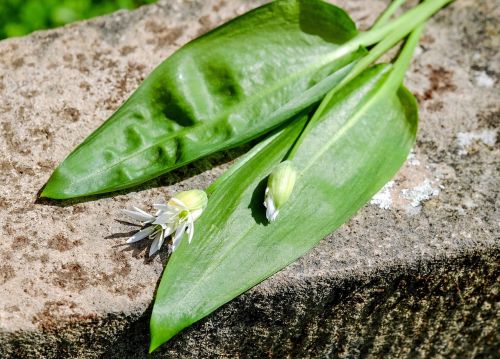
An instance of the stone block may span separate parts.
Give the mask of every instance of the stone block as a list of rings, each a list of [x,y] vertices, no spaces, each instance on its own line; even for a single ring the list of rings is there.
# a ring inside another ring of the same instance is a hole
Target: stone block
[[[499,352],[498,314],[499,212],[499,138],[500,12],[495,0],[460,0],[451,5],[430,20],[405,83],[419,99],[421,122],[416,146],[400,173],[360,212],[307,255],[174,338],[151,357],[229,358],[492,357]],[[121,104],[153,68],[182,44],[263,1],[161,0],[157,4],[0,42],[0,273],[0,358],[147,358],[149,318],[154,292],[166,260],[164,252],[149,261],[146,242],[130,247],[124,240],[135,228],[120,221],[120,209],[133,205],[144,207],[184,189],[203,188],[219,176],[244,149],[237,149],[213,156],[135,188],[95,198],[61,202],[37,201],[37,194],[59,162]],[[372,22],[386,2],[375,0],[357,1],[339,0],[363,29]]]

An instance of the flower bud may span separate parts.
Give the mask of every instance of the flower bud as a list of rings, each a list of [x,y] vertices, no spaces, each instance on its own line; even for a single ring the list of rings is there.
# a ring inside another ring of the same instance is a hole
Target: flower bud
[[[266,208],[266,217],[271,222],[277,218],[280,209],[290,197],[294,187],[297,175],[291,161],[284,161],[279,164],[272,172],[269,177],[265,195],[264,205]]]
[[[180,201],[189,211],[202,210],[206,208],[208,200],[207,195],[204,191],[196,189],[180,192],[173,197],[170,201],[176,202],[175,200]]]

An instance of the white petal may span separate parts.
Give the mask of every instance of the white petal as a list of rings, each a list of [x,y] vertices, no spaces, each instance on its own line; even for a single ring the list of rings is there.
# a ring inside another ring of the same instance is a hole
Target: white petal
[[[174,240],[178,237],[182,237],[182,236],[186,230],[187,226],[187,222],[183,222],[177,227],[175,235]]]
[[[172,234],[175,230],[175,227],[173,226],[165,226],[164,228],[164,232],[165,232],[164,236],[167,237]]]
[[[167,237],[172,234],[175,230],[176,226],[169,224],[161,224],[162,231],[164,232],[164,237]]]
[[[156,209],[167,210],[169,209],[169,206],[167,204],[163,203],[156,203],[154,205],[153,203],[153,207]]]
[[[174,210],[168,209],[170,210],[157,210],[155,214],[156,217],[166,214],[172,215],[173,216],[177,215],[180,211],[179,209],[175,210]]]
[[[178,246],[179,245],[187,226],[187,223],[185,222],[178,227],[177,228],[175,235],[172,241],[172,251],[174,251]]]
[[[159,233],[164,230],[162,229],[164,228],[158,226],[154,226],[155,230],[155,231],[152,232],[149,236],[150,239],[154,239],[158,234]]]
[[[150,248],[149,255],[150,257],[160,249],[163,243],[164,239],[164,233],[165,232],[161,231],[157,233],[153,242]]]
[[[188,220],[187,231],[189,236],[188,237],[188,241],[190,244],[194,235],[194,228],[193,219],[191,215],[189,215]]]
[[[263,206],[264,205],[267,209],[269,204],[268,203],[270,200],[269,188],[267,187],[266,186],[265,195]]]
[[[173,202],[180,207],[185,210],[189,210],[185,204],[181,201],[180,200],[173,197],[174,198],[171,198],[169,202],[171,201]]]
[[[149,254],[149,256],[152,256],[157,250],[158,252],[158,244],[161,234],[161,232],[159,232],[155,234],[154,239],[150,247]]]
[[[132,243],[136,242],[145,238],[149,235],[155,230],[155,226],[150,226],[141,230],[135,234],[127,240],[127,243]]]
[[[149,222],[154,221],[155,217],[147,213],[142,211],[138,211],[122,210],[123,213],[132,218],[138,221],[145,222]]]
[[[133,210],[140,213],[145,215],[148,216],[152,216],[148,214],[148,213],[141,209],[135,206],[132,206]]]
[[[277,217],[279,212],[276,208],[273,200],[272,195],[269,194],[267,190],[266,189],[266,194],[265,198],[264,205],[266,208],[266,218],[271,222],[275,221]]]
[[[169,224],[175,222],[177,219],[177,214],[169,213],[161,213],[155,220],[153,223],[154,224]]]
[[[201,209],[197,209],[193,211],[191,211],[191,214],[193,222],[197,220],[201,215],[203,211],[203,209],[199,208]]]
[[[156,217],[148,213],[137,207],[133,206],[132,208],[138,213],[144,216],[149,218],[146,222],[152,222],[155,218]]]

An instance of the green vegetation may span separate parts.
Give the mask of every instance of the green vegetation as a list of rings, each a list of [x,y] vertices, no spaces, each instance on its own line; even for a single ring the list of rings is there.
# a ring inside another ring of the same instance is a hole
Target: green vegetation
[[[132,9],[142,5],[155,2],[157,0],[0,0],[0,39],[16,36],[21,36],[36,30],[56,27],[64,25],[68,23],[101,15],[113,12],[119,9]]]

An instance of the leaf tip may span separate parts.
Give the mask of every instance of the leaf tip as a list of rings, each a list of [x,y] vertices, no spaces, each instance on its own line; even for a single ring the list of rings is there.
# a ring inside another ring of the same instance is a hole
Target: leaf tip
[[[49,196],[45,189],[45,187],[44,187],[41,192],[42,193],[39,193],[38,197],[41,198],[50,198],[50,194]]]
[[[150,331],[151,335],[149,350],[149,354],[150,354],[167,341],[169,339],[165,339],[165,337],[161,335],[161,333],[156,332],[152,327]]]
[[[149,354],[156,350],[156,349],[170,340],[179,332],[187,326],[193,323],[193,321],[189,321],[187,322],[178,317],[169,315],[162,310],[163,305],[158,303],[160,298],[160,303],[163,296],[157,294],[157,296],[150,319],[150,339]]]
[[[154,353],[152,352],[157,349],[159,345],[158,345],[152,341],[151,341],[148,352],[150,354]]]
[[[54,183],[54,182],[51,177],[49,180],[44,186],[40,194],[39,195],[40,198],[61,199],[66,199],[67,197],[63,195],[63,191],[62,193],[58,188],[60,187],[55,184]]]
[[[49,179],[49,182],[46,183],[39,194],[39,197],[42,198],[50,198],[55,199],[55,194],[51,188],[50,184],[49,186],[50,181]]]
[[[58,168],[52,173],[52,174],[44,186],[39,196],[52,199],[57,199],[61,200],[79,197],[81,197],[87,194],[79,188],[74,186],[73,187],[72,178],[68,176]]]

